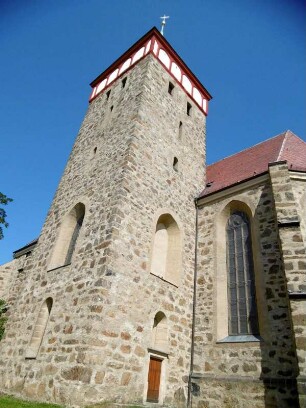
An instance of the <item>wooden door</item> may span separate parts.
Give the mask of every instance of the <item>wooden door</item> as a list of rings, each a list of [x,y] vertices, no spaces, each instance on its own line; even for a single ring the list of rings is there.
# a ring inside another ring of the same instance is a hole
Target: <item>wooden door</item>
[[[152,357],[150,357],[149,371],[148,376],[148,384],[147,401],[150,402],[158,402],[159,398],[160,379],[161,375],[161,368],[162,360]]]

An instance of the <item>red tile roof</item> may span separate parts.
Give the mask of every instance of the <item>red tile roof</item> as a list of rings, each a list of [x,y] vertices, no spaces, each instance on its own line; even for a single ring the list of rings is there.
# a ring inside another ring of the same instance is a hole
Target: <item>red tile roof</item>
[[[286,160],[290,170],[306,172],[306,143],[290,131],[288,131],[226,158],[211,165],[207,166],[206,186],[199,197],[206,196],[236,184],[255,177],[268,171],[268,164],[274,162]]]

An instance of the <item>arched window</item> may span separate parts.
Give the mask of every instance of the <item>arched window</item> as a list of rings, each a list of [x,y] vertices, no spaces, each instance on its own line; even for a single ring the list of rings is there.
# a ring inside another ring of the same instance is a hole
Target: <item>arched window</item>
[[[258,334],[258,323],[256,301],[253,260],[250,225],[249,219],[246,213],[241,211],[233,211],[228,220],[226,229],[227,241],[227,275],[228,297],[229,316],[228,323],[229,325],[228,330],[229,335],[241,335]]]
[[[26,358],[30,359],[34,359],[36,358],[43,339],[46,328],[48,322],[52,307],[53,303],[53,299],[51,297],[46,299],[41,308],[36,322],[28,349],[26,353]]]
[[[60,231],[54,249],[49,267],[49,270],[71,263],[72,256],[76,246],[77,241],[83,222],[85,214],[85,207],[83,203],[78,203],[65,217],[60,228]]]
[[[168,330],[167,319],[164,313],[162,312],[158,312],[155,316],[153,325],[152,336],[152,348],[156,350],[164,351],[168,351]]]
[[[151,273],[160,277],[176,285],[179,285],[181,272],[181,235],[177,224],[173,217],[169,214],[164,214],[158,218],[154,238],[151,267]]]

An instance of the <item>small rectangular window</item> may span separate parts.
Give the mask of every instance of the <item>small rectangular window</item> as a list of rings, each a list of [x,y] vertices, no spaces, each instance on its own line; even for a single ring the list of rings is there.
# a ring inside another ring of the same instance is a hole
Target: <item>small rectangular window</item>
[[[168,89],[168,93],[171,95],[173,95],[174,85],[173,83],[169,82]]]
[[[126,76],[122,81],[122,88],[124,88],[126,84],[127,78]]]

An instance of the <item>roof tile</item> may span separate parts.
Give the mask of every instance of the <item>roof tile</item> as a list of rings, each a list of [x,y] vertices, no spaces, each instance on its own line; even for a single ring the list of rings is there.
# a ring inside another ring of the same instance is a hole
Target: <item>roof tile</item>
[[[268,164],[274,162],[287,160],[289,170],[302,171],[306,171],[306,143],[289,130],[285,132],[224,159],[208,166],[206,176],[207,183],[205,188],[202,192],[199,197],[206,196],[231,186],[255,177],[268,171]]]

